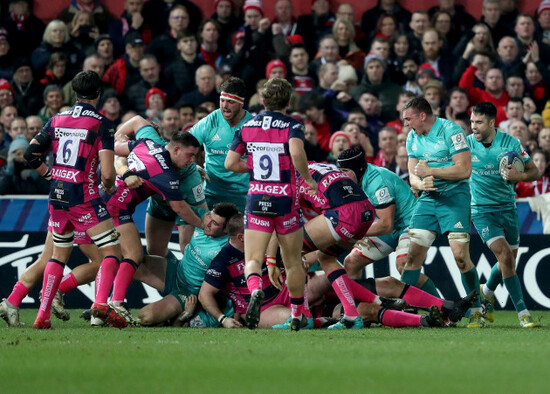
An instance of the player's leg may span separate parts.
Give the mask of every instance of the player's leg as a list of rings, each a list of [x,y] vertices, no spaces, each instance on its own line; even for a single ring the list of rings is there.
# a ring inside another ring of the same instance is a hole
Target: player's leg
[[[147,242],[147,254],[165,257],[168,252],[168,244],[170,240],[175,223],[175,221],[162,220],[148,213],[147,212],[145,220],[145,234]]]
[[[296,231],[284,234],[278,233],[277,237],[281,246],[281,253],[286,270],[287,280],[287,285],[290,296],[292,321],[291,326],[291,330],[300,330],[304,320],[302,317],[304,305],[305,272],[301,260],[301,252],[303,241],[303,231],[301,227]],[[245,247],[246,249],[246,240]]]
[[[140,310],[138,316],[143,326],[153,326],[162,323],[179,315],[184,310],[180,300],[175,295],[170,294],[160,300],[148,305],[147,305]],[[183,301],[183,302],[185,306],[185,301]]]
[[[249,329],[254,329],[259,324],[262,303],[265,296],[263,292],[263,286],[261,278],[262,275],[261,270],[262,265],[268,245],[272,237],[272,233],[248,228],[245,225],[244,238],[245,269],[244,271],[247,282],[247,286],[251,295],[246,314],[246,324]]]
[[[41,280],[45,268],[49,260],[52,256],[53,248],[53,238],[50,230],[48,231],[45,242],[44,248],[40,255],[34,263],[27,267],[13,288],[9,296],[0,303],[0,315],[10,327],[15,327],[25,325],[19,321],[19,308],[23,299],[27,296],[32,287]]]
[[[176,217],[176,225],[178,229],[180,249],[182,253],[185,253],[185,248],[190,241],[194,232],[194,226],[188,224],[184,220],[179,217]],[[190,200],[186,199],[187,202],[195,207],[200,208],[208,209],[208,206],[205,200],[201,204],[196,204],[194,199]],[[202,184],[201,189],[202,191]]]
[[[271,328],[275,325],[282,324],[287,321],[291,313],[291,309],[283,305],[273,305],[268,308],[263,310],[258,325],[259,328]]]
[[[64,267],[70,256],[73,245],[74,234],[72,226],[70,222],[65,222],[64,226],[60,226],[60,234],[55,230],[52,231],[53,243],[53,248],[52,257],[48,262],[44,270],[42,290],[42,296],[38,313],[35,321],[32,328],[41,329],[51,329],[50,319],[51,307],[53,300],[63,276]],[[57,220],[58,214],[52,214],[53,209],[50,210],[52,220]]]
[[[173,280],[171,275],[170,279],[167,278],[168,266],[171,262],[171,266],[177,266],[178,261],[175,257],[173,258],[169,257],[165,258],[160,256],[146,255],[139,266],[134,275],[133,279],[144,283],[156,289],[161,293],[165,291],[166,284],[169,280]],[[174,276],[175,274],[175,268],[174,270]]]
[[[435,239],[436,237],[436,232],[424,229],[411,228],[409,231],[410,242],[408,252],[407,259],[401,275],[401,281],[412,286],[417,286],[420,279],[422,264],[425,258],[429,248]]]
[[[377,322],[389,327],[444,327],[444,324],[441,315],[440,309],[435,305],[430,308],[429,314],[425,315],[420,315],[408,313],[402,311],[389,309],[384,308],[380,305],[364,303],[363,302],[358,305],[358,311],[365,322]]]

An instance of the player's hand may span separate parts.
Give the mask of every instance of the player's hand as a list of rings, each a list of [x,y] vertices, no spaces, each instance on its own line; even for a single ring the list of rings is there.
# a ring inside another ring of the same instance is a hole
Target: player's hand
[[[522,174],[521,172],[517,170],[514,166],[510,165],[509,164],[507,168],[502,169],[501,173],[501,177],[507,182],[516,183],[521,180]]]
[[[224,319],[222,326],[225,328],[239,328],[244,326],[238,321],[230,317],[228,317]]]
[[[421,178],[431,176],[431,169],[428,165],[426,160],[420,160],[415,167],[415,175]]]
[[[274,287],[276,287],[278,290],[282,291],[283,287],[283,278],[282,274],[280,270],[277,266],[268,265],[268,272],[270,280]]]
[[[125,178],[124,181],[129,188],[132,189],[136,189],[142,186],[143,185],[143,181],[142,178],[136,175],[132,175]]]
[[[427,191],[435,191],[438,189],[434,187],[434,177],[432,176],[428,176],[424,178],[421,180],[422,190]]]
[[[317,193],[318,189],[318,186],[316,181],[312,178],[308,179],[310,180],[305,180],[305,181],[309,187],[308,189],[308,193],[309,195],[313,195]]]

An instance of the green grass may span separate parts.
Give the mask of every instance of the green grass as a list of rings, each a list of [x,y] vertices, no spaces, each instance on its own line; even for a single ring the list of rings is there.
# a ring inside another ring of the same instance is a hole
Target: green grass
[[[263,330],[144,328],[132,327],[122,330],[111,328],[91,328],[82,320],[77,318],[79,311],[73,311],[70,322],[52,321],[55,331],[39,331],[29,328],[11,329],[0,327],[0,393],[32,392],[95,393],[109,392],[160,393],[170,392],[189,393],[315,393],[338,392],[369,393],[536,393],[547,392],[548,361],[550,346],[548,327],[521,330],[515,312],[496,312],[496,322],[484,329],[468,329],[461,327],[450,329],[395,329],[379,327],[355,331],[335,332],[324,330],[302,331],[298,333]],[[36,310],[22,310],[22,321],[32,326]],[[533,316],[548,324],[550,312],[534,312]]]

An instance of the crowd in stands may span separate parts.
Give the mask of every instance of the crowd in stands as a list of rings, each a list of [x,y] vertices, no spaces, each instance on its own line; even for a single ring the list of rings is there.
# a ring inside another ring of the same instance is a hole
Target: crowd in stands
[[[550,153],[550,0],[542,0],[534,15],[519,13],[517,0],[483,0],[481,17],[478,21],[452,0],[443,0],[429,10],[417,9],[411,13],[394,0],[379,0],[376,6],[366,11],[357,24],[353,6],[345,2],[336,6],[327,0],[313,0],[310,14],[295,17],[291,0],[276,0],[274,20],[265,18],[262,0],[214,0],[216,13],[205,16],[197,5],[187,0],[127,0],[121,17],[113,16],[96,0],[75,0],[48,24],[33,16],[32,0],[9,0],[9,7],[0,19],[0,194],[46,194],[49,186],[26,166],[22,154],[31,139],[53,115],[72,106],[76,100],[70,82],[79,70],[91,70],[100,75],[104,84],[99,110],[116,125],[137,113],[158,124],[166,133],[190,127],[219,106],[219,85],[231,76],[242,78],[248,87],[247,108],[252,113],[262,112],[261,88],[268,78],[285,77],[294,87],[290,114],[306,124],[306,151],[310,160],[333,162],[340,152],[352,146],[361,147],[370,163],[389,168],[404,179],[408,179],[406,141],[407,130],[400,118],[400,108],[413,97],[424,96],[437,116],[455,121],[470,135],[469,109],[478,102],[489,101],[497,106],[497,127],[519,139],[538,167],[542,178],[516,187],[519,197],[534,196],[550,192],[548,162]]]

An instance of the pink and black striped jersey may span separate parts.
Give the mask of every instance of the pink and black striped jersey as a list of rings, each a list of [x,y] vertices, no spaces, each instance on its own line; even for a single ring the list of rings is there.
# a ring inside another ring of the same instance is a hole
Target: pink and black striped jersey
[[[281,216],[298,209],[297,186],[298,188],[297,174],[289,152],[289,139],[294,138],[304,139],[304,126],[296,120],[276,112],[265,111],[245,123],[240,131],[236,133],[230,149],[240,154],[246,154],[250,180],[249,190],[247,196],[246,211],[261,216]]]
[[[45,137],[51,139],[54,155],[54,160],[51,173],[52,177],[50,192],[50,204],[58,206],[71,207],[100,198],[99,194],[97,169],[99,164],[99,152],[103,150],[114,150],[114,127],[108,119],[99,114],[93,106],[85,103],[77,103],[68,110],[54,116],[48,121],[41,132]]]

